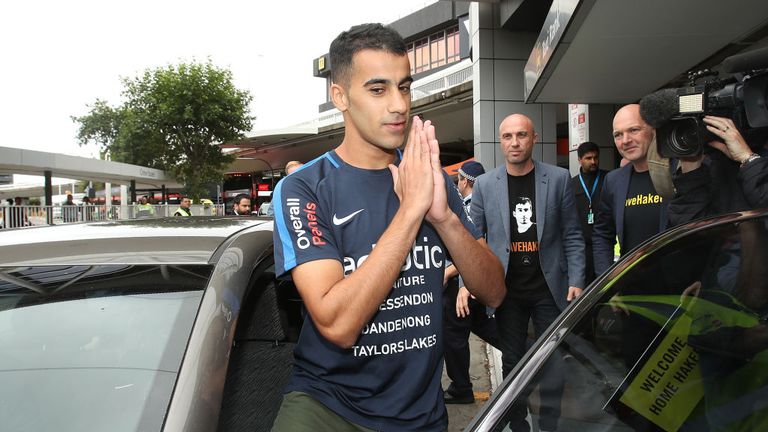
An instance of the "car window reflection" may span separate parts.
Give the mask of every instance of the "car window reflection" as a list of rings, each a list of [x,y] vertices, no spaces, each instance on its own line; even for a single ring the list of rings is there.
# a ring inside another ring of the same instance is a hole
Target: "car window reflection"
[[[204,289],[213,268],[207,265],[69,265],[67,266],[51,266],[0,268],[0,311],[5,309],[23,307],[30,304],[40,304],[93,296],[106,296],[145,293],[196,290]]]
[[[570,331],[522,393],[521,398],[529,397],[529,421],[536,425],[538,416],[561,408],[559,427],[566,430],[595,431],[613,430],[672,431],[768,430],[768,266],[768,231],[764,220],[752,220],[706,229],[675,241],[645,256],[642,251],[624,273],[610,282],[611,286]],[[558,398],[548,397],[547,388],[562,385]]]
[[[53,430],[62,431],[105,430],[115,431],[160,430],[191,331],[211,270],[207,265],[175,266],[68,266],[0,268],[0,394],[1,430],[28,431]]]

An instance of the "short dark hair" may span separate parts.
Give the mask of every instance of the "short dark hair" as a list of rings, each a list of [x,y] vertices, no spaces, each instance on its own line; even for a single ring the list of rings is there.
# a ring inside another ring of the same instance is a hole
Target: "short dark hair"
[[[577,151],[578,158],[583,158],[584,155],[590,152],[596,152],[599,156],[599,147],[596,143],[589,141],[583,143],[578,146]]]
[[[233,205],[240,205],[240,202],[244,199],[248,199],[250,202],[251,197],[249,195],[242,193],[237,195],[236,195],[233,202]]]
[[[367,49],[381,50],[390,53],[400,55],[407,55],[407,47],[402,37],[394,30],[381,24],[363,24],[354,26],[338,35],[330,45],[330,53],[331,76],[332,82],[344,85],[348,84],[353,57],[357,52]]]
[[[527,204],[533,206],[532,204],[532,200],[527,197],[523,197],[517,196],[514,202],[514,208],[518,205],[525,205]]]

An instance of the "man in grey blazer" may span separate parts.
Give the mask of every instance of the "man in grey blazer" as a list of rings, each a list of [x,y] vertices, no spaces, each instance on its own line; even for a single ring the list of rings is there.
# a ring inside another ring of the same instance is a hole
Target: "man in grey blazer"
[[[503,264],[506,276],[507,296],[496,312],[504,376],[510,372],[525,353],[528,324],[532,320],[537,338],[583,289],[585,266],[584,243],[574,201],[569,172],[565,169],[532,160],[532,151],[538,137],[531,119],[521,114],[512,114],[502,121],[499,128],[500,147],[506,163],[477,178],[471,206],[471,217],[476,226],[486,234],[490,248]],[[551,383],[542,383],[542,398],[539,422],[540,430],[557,430],[563,384],[561,379]],[[530,427],[525,420],[527,406],[522,404],[513,408],[510,417],[510,428],[514,431],[528,431]]]

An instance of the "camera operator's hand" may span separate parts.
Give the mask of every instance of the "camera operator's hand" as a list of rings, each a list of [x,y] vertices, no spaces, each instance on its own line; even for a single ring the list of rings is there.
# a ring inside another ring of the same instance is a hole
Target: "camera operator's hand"
[[[753,153],[731,119],[722,117],[710,116],[705,116],[703,119],[706,124],[709,131],[721,139],[721,141],[713,141],[708,144],[712,147],[716,148],[732,160],[737,162],[742,163]]]

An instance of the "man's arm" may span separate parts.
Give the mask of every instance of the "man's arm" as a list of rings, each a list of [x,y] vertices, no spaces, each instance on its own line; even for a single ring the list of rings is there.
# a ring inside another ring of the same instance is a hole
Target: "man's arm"
[[[570,302],[581,293],[584,288],[585,272],[585,259],[584,255],[585,245],[578,213],[576,209],[575,202],[574,193],[571,187],[571,182],[569,177],[564,174],[563,179],[564,186],[562,189],[560,212],[560,219],[561,239],[567,262],[568,274],[568,282],[569,286],[566,300]]]
[[[760,208],[768,206],[768,158],[763,157],[749,163],[741,168],[738,174],[738,178],[741,182],[743,190],[749,204],[756,208]]]
[[[480,182],[484,182],[486,176],[480,176],[482,177],[477,179],[475,185],[470,206],[470,216],[473,223],[483,235],[487,235],[487,226],[485,216],[485,209],[483,193],[483,188]]]
[[[420,212],[401,207],[388,227],[379,239],[374,249],[361,266],[345,278],[342,263],[336,260],[318,260],[301,264],[292,270],[292,278],[319,332],[329,341],[343,348],[349,348],[355,343],[363,327],[373,316],[389,293],[413,244],[422,220]]]
[[[457,215],[448,204],[445,182],[439,158],[439,146],[434,134],[434,128],[426,129],[426,140],[430,148],[432,164],[434,187],[433,199],[425,219],[432,224],[451,255],[452,261],[461,275],[463,283],[474,296],[483,304],[493,307],[498,307],[506,295],[506,288],[504,279],[503,268],[499,260],[488,247],[483,239],[475,239],[464,226]],[[473,210],[475,197],[473,189]]]
[[[455,266],[451,263],[446,267],[443,278],[443,286],[446,286],[449,280],[455,277],[459,276],[458,270],[457,270]]]
[[[750,205],[754,207],[765,207],[768,203],[768,175],[763,168],[767,165],[765,158],[759,158],[746,164],[753,152],[741,134],[732,119],[728,118],[712,116],[705,116],[703,120],[707,125],[707,129],[721,140],[709,142],[709,145],[721,151],[726,157],[742,165],[739,170],[738,177],[742,184],[742,190]]]
[[[378,240],[376,246],[362,265],[345,278],[342,265],[338,260],[324,259],[307,262],[292,269],[293,280],[318,331],[329,341],[343,348],[349,348],[356,342],[364,325],[371,319],[389,293],[414,242],[433,195],[431,162],[428,145],[422,142],[424,138],[422,121],[415,117],[412,124],[407,144],[399,167],[390,166],[401,205],[390,224]]]
[[[616,239],[616,229],[614,219],[614,211],[612,207],[613,197],[613,191],[608,177],[606,176],[598,205],[598,209],[592,235],[593,249],[593,254],[595,273],[598,276],[608,269],[613,262],[614,252],[614,246]]]
[[[499,260],[487,246],[484,239],[475,239],[464,226],[455,214],[451,212],[453,216],[433,225],[449,252],[454,264],[457,268],[467,289],[482,303],[491,307],[499,307],[506,294],[506,290],[502,266]]]

